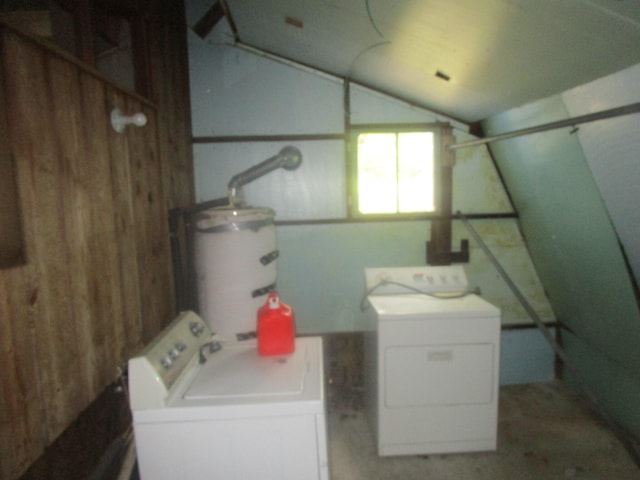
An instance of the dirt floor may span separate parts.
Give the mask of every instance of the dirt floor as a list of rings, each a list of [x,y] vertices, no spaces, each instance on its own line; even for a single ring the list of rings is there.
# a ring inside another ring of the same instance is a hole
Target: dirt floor
[[[640,471],[616,437],[570,388],[560,382],[501,387],[500,398],[497,452],[422,456],[378,457],[375,451],[374,436],[360,406],[361,402],[353,398],[334,397],[329,404],[328,426],[331,473],[331,480],[424,479],[442,480],[559,479],[593,480],[608,479],[624,480],[640,479]]]

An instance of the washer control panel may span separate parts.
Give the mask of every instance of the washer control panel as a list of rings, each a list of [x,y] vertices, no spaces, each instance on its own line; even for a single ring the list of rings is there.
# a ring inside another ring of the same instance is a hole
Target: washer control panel
[[[413,289],[429,293],[452,292],[463,292],[468,290],[468,282],[464,269],[460,264],[450,266],[428,266],[381,268],[365,268],[365,285],[369,295],[386,295],[415,293]]]
[[[205,322],[194,312],[188,311],[182,313],[175,319],[137,356],[129,360],[129,380],[130,400],[133,406],[138,409],[151,406],[159,406],[163,405],[169,391],[181,374],[193,363],[192,359],[196,358],[196,363],[202,345],[211,340],[211,333]]]

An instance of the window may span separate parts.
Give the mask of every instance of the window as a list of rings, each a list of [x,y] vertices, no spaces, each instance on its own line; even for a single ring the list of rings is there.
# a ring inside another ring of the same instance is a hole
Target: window
[[[354,215],[400,214],[433,213],[436,209],[435,194],[438,135],[438,128],[416,125],[401,128],[365,127],[352,130],[353,165],[352,170],[352,207]]]

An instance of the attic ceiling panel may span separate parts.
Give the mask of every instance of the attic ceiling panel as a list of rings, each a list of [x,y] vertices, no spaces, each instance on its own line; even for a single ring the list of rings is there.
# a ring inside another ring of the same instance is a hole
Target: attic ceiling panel
[[[424,106],[467,121],[474,121],[542,97],[558,93],[640,62],[640,2],[629,0],[558,1],[514,0],[395,0],[227,0],[241,42],[383,90]],[[442,72],[451,79],[447,82],[434,74]]]
[[[617,233],[637,281],[640,280],[640,211],[637,206],[640,195],[640,162],[637,155],[640,150],[640,113],[617,118],[581,125],[578,133],[583,150]],[[571,116],[577,116],[640,101],[640,64],[616,75],[603,78],[563,93],[563,99]]]
[[[240,0],[228,2],[232,17],[238,28],[240,38],[242,42],[341,75],[346,72],[353,61],[363,49],[378,41],[378,36],[371,26],[365,12],[363,17],[360,8],[350,8],[353,0],[346,0],[344,4],[319,1]],[[286,22],[287,18],[302,22],[302,26],[298,27]]]

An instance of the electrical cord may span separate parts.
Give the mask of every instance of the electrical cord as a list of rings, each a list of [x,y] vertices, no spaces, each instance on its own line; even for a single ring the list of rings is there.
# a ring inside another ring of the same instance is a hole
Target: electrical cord
[[[367,298],[378,289],[387,285],[395,285],[406,289],[412,292],[434,298],[447,300],[450,299],[457,299],[462,298],[471,294],[480,294],[480,290],[477,286],[475,289],[456,292],[438,292],[434,293],[425,291],[409,285],[389,280],[381,280],[378,284],[368,289],[363,296],[360,305],[360,310],[363,311],[366,309]]]

